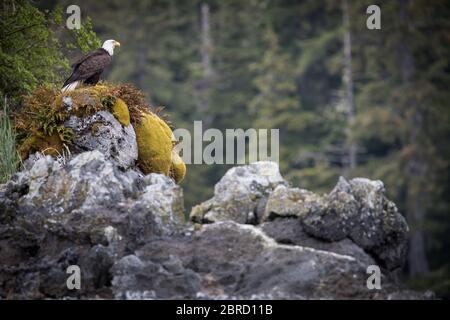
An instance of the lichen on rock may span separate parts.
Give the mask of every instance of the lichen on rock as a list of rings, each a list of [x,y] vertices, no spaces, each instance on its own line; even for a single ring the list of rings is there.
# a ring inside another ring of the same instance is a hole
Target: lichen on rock
[[[91,116],[83,117],[72,116],[64,123],[65,127],[69,128],[75,133],[71,143],[71,150],[75,153],[83,152],[85,150],[99,150],[108,158],[112,159],[121,167],[125,169],[131,168],[135,166],[138,155],[135,130],[132,125],[124,126],[110,113],[106,111],[99,111]]]

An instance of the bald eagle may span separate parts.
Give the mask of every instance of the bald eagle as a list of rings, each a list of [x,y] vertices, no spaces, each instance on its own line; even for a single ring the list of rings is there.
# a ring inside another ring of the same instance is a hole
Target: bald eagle
[[[74,90],[80,83],[91,85],[97,84],[104,69],[111,63],[114,49],[116,46],[120,46],[120,43],[114,40],[106,40],[100,48],[84,55],[74,63],[72,65],[73,70],[71,75],[65,82],[62,88],[62,92]]]

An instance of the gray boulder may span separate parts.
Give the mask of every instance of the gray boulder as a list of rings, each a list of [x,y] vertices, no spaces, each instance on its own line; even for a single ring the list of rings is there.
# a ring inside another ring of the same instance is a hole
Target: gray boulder
[[[225,221],[205,225],[192,236],[167,239],[154,239],[131,255],[125,257],[116,262],[112,268],[113,278],[113,290],[116,298],[137,299],[183,298],[190,299],[348,299],[352,298],[367,299],[416,298],[423,298],[420,294],[404,291],[398,286],[390,273],[382,273],[382,288],[378,290],[369,290],[366,285],[367,277],[367,265],[353,256],[329,251],[320,250],[307,246],[280,244],[256,226],[241,224],[231,221]],[[347,253],[352,254],[358,251],[356,245]],[[358,254],[364,255],[361,249]],[[347,243],[347,249],[352,247]]]
[[[64,124],[65,127],[73,130],[74,136],[71,146],[72,152],[77,153],[87,151],[98,150],[103,153],[106,159],[111,159],[116,162],[118,166],[127,169],[133,167],[138,157],[138,151],[135,132],[132,125],[125,126],[121,125],[117,119],[108,111],[100,111],[90,116],[84,117],[71,116]]]
[[[5,185],[0,186],[0,290],[0,297],[23,298],[58,297],[74,294],[84,296],[92,294],[106,294],[110,291],[107,286],[111,280],[109,270],[116,259],[146,243],[149,238],[177,234],[184,223],[183,197],[181,188],[171,179],[159,174],[151,174],[145,177],[131,170],[124,172],[118,169],[115,163],[107,159],[98,150],[77,155],[67,164],[63,166],[50,157],[40,158],[30,170],[19,173]],[[72,264],[78,264],[83,271],[84,287],[77,293],[69,292],[65,284],[66,275],[65,268]]]
[[[56,222],[62,225],[67,223],[73,217],[74,213],[78,213],[87,219],[112,216],[120,212],[139,215],[143,212],[152,212],[155,219],[165,221],[158,224],[162,231],[165,226],[172,224],[177,224],[184,220],[182,189],[171,179],[159,174],[152,174],[145,176],[132,170],[122,171],[112,162],[107,160],[105,155],[96,150],[77,155],[62,167],[59,163],[49,156],[39,159],[29,171],[21,172],[4,187],[5,202],[18,189],[23,189],[24,193],[17,199],[14,204],[16,210],[21,213],[27,214],[27,218],[34,217],[39,219],[51,217]]]
[[[404,218],[398,211],[394,203],[388,200],[385,195],[384,184],[380,181],[373,181],[362,178],[357,178],[347,181],[342,176],[338,183],[330,193],[320,196],[305,190],[283,186],[278,186],[269,197],[265,210],[263,221],[269,221],[279,217],[297,217],[301,223],[304,231],[309,235],[317,239],[333,242],[350,239],[361,248],[371,254],[375,260],[388,269],[394,269],[399,267],[403,264],[406,252],[408,227]]]
[[[263,214],[267,197],[276,186],[286,183],[282,177],[279,171],[278,165],[273,162],[257,162],[246,166],[234,167],[228,171],[216,185],[214,191],[214,197],[207,201],[193,208],[190,215],[190,219],[194,222],[201,223],[205,223],[228,220],[232,220],[241,223],[257,223]]]
[[[153,256],[149,257],[141,256],[147,247],[135,254],[125,256],[116,263],[111,270],[114,276],[112,282],[112,286],[116,299],[191,299],[195,297],[197,292],[201,292],[201,278],[199,274],[184,266],[180,258],[175,255],[171,254],[163,259]]]
[[[269,221],[279,217],[287,218],[292,217],[303,218],[311,212],[316,211],[323,206],[321,197],[314,193],[304,189],[296,188],[292,188],[286,185],[280,184],[273,191],[269,196],[264,210],[264,214],[262,217],[262,221]]]
[[[354,257],[354,258],[367,267],[367,266],[376,264],[375,260],[367,253],[350,239],[346,238],[341,240],[332,242],[313,237],[304,230],[304,227],[299,219],[291,218],[284,219],[277,219],[261,224],[260,227],[267,235],[271,237],[279,243],[284,244],[289,244],[303,246],[325,251],[333,252]]]

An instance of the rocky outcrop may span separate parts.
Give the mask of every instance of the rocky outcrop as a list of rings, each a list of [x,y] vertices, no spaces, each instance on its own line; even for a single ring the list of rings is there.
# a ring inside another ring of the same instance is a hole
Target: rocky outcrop
[[[375,260],[390,270],[400,267],[405,256],[408,227],[404,218],[398,211],[394,203],[388,200],[385,195],[383,183],[362,178],[357,178],[347,181],[341,176],[336,186],[330,193],[320,196],[307,190],[289,187],[281,177],[275,164],[268,162],[259,162],[249,166],[235,168],[229,171],[216,186],[215,193],[213,198],[193,208],[190,218],[193,222],[204,223],[231,220],[241,223],[251,223],[268,222],[265,227],[275,231],[278,227],[270,228],[270,221],[289,218],[295,218],[293,224],[298,224],[297,228],[302,228],[292,232],[294,239],[304,234],[309,238],[333,243],[346,239],[352,240],[353,243],[372,255]],[[292,230],[292,226],[286,226],[287,230]],[[281,237],[287,237],[282,232]],[[266,175],[259,173],[263,171]]]
[[[105,111],[100,111],[91,116],[83,117],[71,116],[64,124],[65,127],[71,129],[74,134],[71,145],[73,152],[77,153],[89,150],[98,150],[104,154],[106,158],[115,161],[121,167],[125,169],[134,167],[138,158],[138,151],[135,132],[132,125],[124,126],[109,112]]]
[[[100,151],[106,159],[112,161],[121,169],[139,171],[145,174],[160,173],[172,178],[179,184],[186,174],[186,166],[174,147],[176,142],[169,122],[159,108],[154,112],[145,100],[144,94],[133,86],[125,84],[116,86],[105,84],[98,84],[94,86],[86,86],[64,93],[45,86],[39,87],[32,93],[24,98],[24,102],[15,117],[15,128],[18,134],[18,149],[25,168],[31,168],[35,161],[46,155],[56,157],[61,164],[65,158],[88,151]],[[29,116],[36,113],[35,117]]]
[[[357,246],[346,240],[333,244],[333,248],[343,253],[332,252],[328,246],[327,251],[307,246],[280,243],[268,235],[264,230],[253,225],[237,223],[233,221],[222,221],[206,225],[196,233],[177,238],[153,240],[133,254],[125,256],[116,263],[112,269],[114,276],[112,283],[115,297],[122,299],[165,299],[169,298],[188,299],[347,299],[355,298],[362,299],[420,298],[425,297],[410,291],[402,290],[391,273],[384,271],[381,278],[382,290],[368,290],[367,285],[367,266],[375,263]]]
[[[173,234],[184,219],[183,198],[181,188],[171,179],[159,174],[152,174],[145,176],[131,170],[123,172],[111,161],[106,160],[104,155],[98,151],[81,153],[63,166],[49,156],[39,159],[29,171],[21,172],[0,189],[0,292],[0,296],[23,298],[60,297],[66,295],[65,281],[59,281],[67,278],[65,268],[72,264],[79,264],[85,275],[83,294],[99,289],[110,281],[109,269],[116,258],[145,244],[149,238]]]
[[[215,186],[213,198],[201,204],[194,207],[190,215],[192,222],[203,223],[231,220],[241,223],[255,223],[260,220],[264,212],[267,198],[276,186],[285,184],[286,183],[283,179],[276,164],[272,162],[260,162],[244,167],[235,167],[229,170]]]
[[[193,209],[191,215],[194,225],[184,221],[183,197],[182,190],[172,179],[160,174],[143,175],[131,169],[125,170],[99,151],[83,152],[64,163],[48,157],[38,159],[29,170],[18,173],[6,184],[0,186],[0,298],[74,298],[159,299],[342,299],[360,298],[365,299],[397,299],[426,298],[430,296],[406,290],[399,283],[395,274],[404,256],[407,225],[392,203],[385,197],[382,182],[363,179],[341,180],[329,194],[320,196],[308,191],[290,187],[280,174],[276,163],[262,162],[230,169],[216,186],[214,197]],[[81,269],[81,290],[69,290],[66,285],[67,267],[75,264]],[[381,290],[367,288],[367,267],[374,264],[381,267]]]

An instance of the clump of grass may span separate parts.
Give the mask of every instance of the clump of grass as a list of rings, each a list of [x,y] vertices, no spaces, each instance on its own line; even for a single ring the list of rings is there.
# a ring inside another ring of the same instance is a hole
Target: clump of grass
[[[16,147],[16,133],[9,116],[7,104],[7,100],[5,97],[2,102],[3,106],[0,112],[0,183],[6,182],[17,169],[19,161],[18,153]]]

